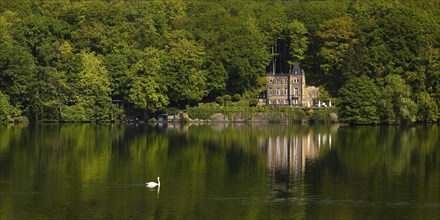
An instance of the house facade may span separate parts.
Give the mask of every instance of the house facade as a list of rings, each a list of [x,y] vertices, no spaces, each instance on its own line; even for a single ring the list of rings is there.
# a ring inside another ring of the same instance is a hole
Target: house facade
[[[311,107],[316,106],[317,103],[314,102],[315,98],[319,96],[319,88],[312,86],[306,86],[306,79],[304,70],[300,68],[299,63],[294,63],[292,70],[288,73],[269,73],[266,75],[267,81],[267,91],[266,91],[259,95],[259,105],[280,106],[307,107]]]

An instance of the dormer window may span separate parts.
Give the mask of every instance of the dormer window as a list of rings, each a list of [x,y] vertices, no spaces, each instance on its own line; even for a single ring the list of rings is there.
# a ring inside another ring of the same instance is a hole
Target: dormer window
[[[294,74],[297,75],[298,75],[298,69],[294,69]]]

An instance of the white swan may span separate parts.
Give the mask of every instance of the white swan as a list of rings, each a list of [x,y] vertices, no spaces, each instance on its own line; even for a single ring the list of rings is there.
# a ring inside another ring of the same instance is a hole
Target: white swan
[[[146,185],[148,188],[155,188],[157,186],[161,187],[160,186],[160,179],[161,178],[157,177],[157,181],[159,182],[155,183],[157,182],[147,182]]]

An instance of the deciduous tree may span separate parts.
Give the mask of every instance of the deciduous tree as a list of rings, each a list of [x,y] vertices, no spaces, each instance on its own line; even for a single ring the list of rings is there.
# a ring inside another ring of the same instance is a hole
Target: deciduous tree
[[[339,91],[339,101],[338,105],[340,109],[340,116],[342,121],[353,124],[378,124],[380,121],[379,115],[378,102],[380,98],[380,92],[377,86],[372,79],[364,75],[363,76],[349,80]]]
[[[142,59],[130,68],[130,87],[128,97],[128,101],[134,104],[134,106],[140,109],[148,111],[149,113],[153,113],[164,108],[169,104],[169,100],[166,94],[165,77],[162,75],[163,71],[164,52],[154,48],[146,48]]]

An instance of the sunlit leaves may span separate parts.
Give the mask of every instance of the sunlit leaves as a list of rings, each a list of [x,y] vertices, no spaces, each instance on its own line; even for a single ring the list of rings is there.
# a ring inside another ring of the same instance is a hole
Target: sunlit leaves
[[[380,92],[378,88],[375,84],[373,80],[366,76],[361,76],[361,77],[352,79],[345,84],[339,91],[340,103],[340,115],[343,121],[353,124],[377,124],[380,122],[379,117],[378,101],[379,101]]]
[[[169,90],[170,98],[175,102],[183,101],[188,102],[195,102],[199,101],[207,94],[206,81],[206,70],[204,70],[205,56],[204,47],[193,40],[188,39],[177,33],[174,39],[169,43],[168,56],[169,67],[167,73],[167,82]]]
[[[418,108],[417,119],[418,121],[427,122],[434,122],[438,121],[439,117],[439,110],[438,106],[435,102],[435,99],[431,97],[428,93],[424,92],[422,92],[416,96],[416,101]]]
[[[108,77],[108,73],[100,58],[93,53],[82,52],[81,57],[82,58],[83,70],[79,74],[79,80],[76,86],[76,105],[80,105],[85,109],[87,120],[95,121],[104,120],[109,120],[111,111],[110,83]]]
[[[6,94],[10,97],[10,101],[14,104],[19,104],[23,106],[28,106],[29,94],[30,84],[35,77],[34,73],[36,66],[33,57],[26,48],[16,45],[2,45],[0,48],[0,90]]]
[[[358,41],[354,31],[356,25],[350,17],[342,17],[330,20],[324,22],[320,25],[316,35],[322,44],[319,53],[321,60],[320,67],[324,74],[326,81],[326,85],[333,92],[339,88],[348,79],[347,63],[349,58],[354,53],[353,49],[356,45]]]
[[[6,122],[6,121],[10,121],[15,119],[22,114],[21,110],[14,106],[10,104],[8,95],[3,94],[0,90],[0,124]]]
[[[275,68],[277,72],[288,72],[290,61],[301,61],[306,73],[308,84],[324,86],[333,97],[351,79],[364,75],[374,78],[381,92],[386,91],[384,81],[389,74],[398,75],[411,87],[410,101],[423,105],[423,109],[433,109],[430,98],[440,107],[440,58],[439,52],[440,32],[439,17],[434,3],[426,0],[420,2],[412,0],[392,1],[334,1],[278,1],[270,0],[241,2],[236,0],[206,1],[157,0],[151,1],[76,1],[62,0],[40,1],[33,0],[23,1],[4,0],[0,2],[0,90],[9,97],[10,103],[24,109],[23,113],[31,118],[47,117],[52,120],[54,114],[41,107],[62,105],[68,108],[81,103],[82,108],[88,111],[94,102],[85,105],[88,96],[102,97],[102,103],[113,101],[122,104],[121,111],[151,114],[165,107],[183,108],[186,104],[194,105],[202,101],[213,101],[216,96],[227,94],[246,94],[249,99],[259,91],[264,90],[263,75],[272,69],[271,60],[276,55]],[[89,66],[84,65],[82,51],[93,55],[103,62],[101,68],[93,68],[85,74]],[[156,60],[148,58],[149,50],[161,51]],[[88,88],[86,81],[104,82],[101,87],[95,85]],[[61,98],[54,98],[54,91],[58,91]],[[98,77],[106,74],[106,81]],[[419,96],[424,97],[423,101],[417,102]],[[419,114],[426,115],[430,110]],[[103,108],[97,107],[98,112]]]
[[[399,123],[408,123],[415,122],[416,118],[417,106],[411,99],[411,89],[399,75],[388,75],[385,79],[385,84],[381,93],[382,95],[380,100],[381,118],[382,122],[390,124]]]
[[[303,23],[302,23],[297,20],[294,20],[290,23],[289,23],[287,28],[289,33],[290,41],[290,49],[291,49],[290,53],[293,59],[292,61],[295,62],[305,59],[305,52],[307,48],[308,44],[308,38],[307,36],[308,32],[306,28]]]
[[[142,59],[131,67],[129,71],[130,73],[130,87],[128,97],[128,101],[134,104],[137,108],[149,111],[150,112],[155,112],[164,108],[168,105],[169,101],[166,92],[166,87],[164,84],[164,80],[162,67],[164,59],[164,52],[153,48],[146,48]]]

